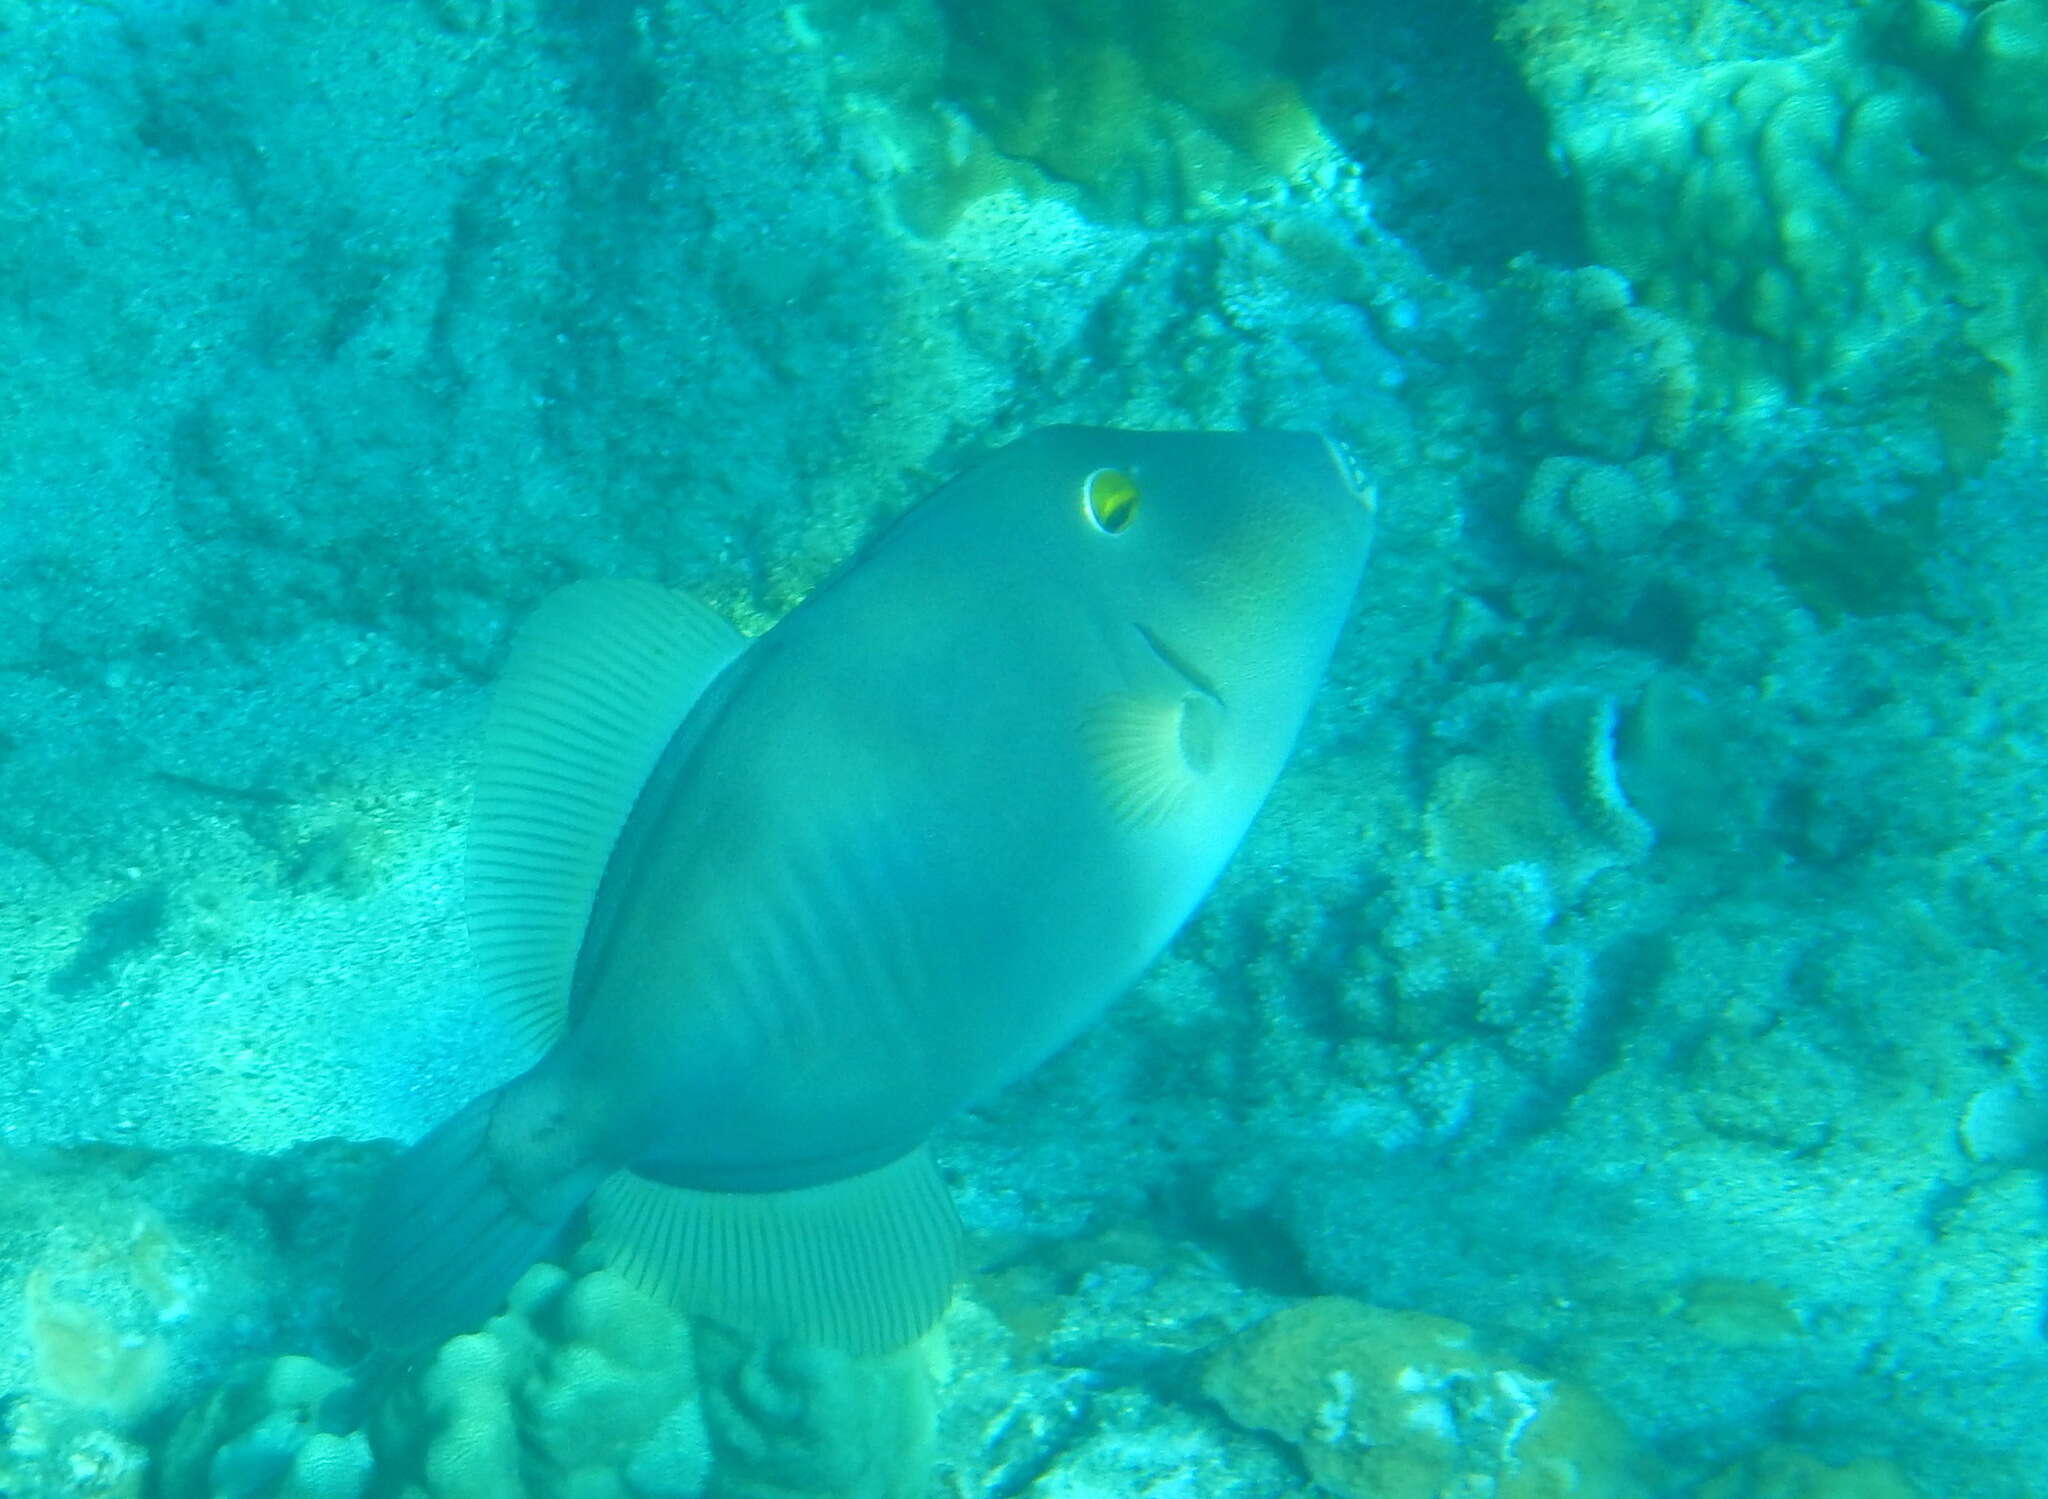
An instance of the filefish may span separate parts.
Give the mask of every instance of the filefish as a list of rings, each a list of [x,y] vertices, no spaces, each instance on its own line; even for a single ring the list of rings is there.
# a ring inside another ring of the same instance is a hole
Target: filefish
[[[749,643],[709,609],[649,583],[585,580],[545,600],[513,645],[485,733],[467,868],[471,945],[487,986],[543,1055],[529,1071],[469,1104],[396,1159],[372,1198],[350,1251],[349,1292],[357,1322],[381,1343],[409,1348],[479,1325],[582,1211],[607,1263],[681,1309],[755,1332],[869,1353],[912,1341],[938,1320],[952,1293],[960,1227],[927,1143],[946,1118],[1039,1065],[1135,981],[1211,888],[1283,767],[1347,615],[1370,547],[1374,502],[1341,448],[1304,432],[1148,433],[1066,427],[1028,434],[929,496],[765,634]]]

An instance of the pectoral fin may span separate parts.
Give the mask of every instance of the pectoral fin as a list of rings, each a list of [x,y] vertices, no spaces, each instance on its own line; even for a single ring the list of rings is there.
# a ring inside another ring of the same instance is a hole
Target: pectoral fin
[[[1212,697],[1196,692],[1134,692],[1114,694],[1096,701],[1087,712],[1082,725],[1082,741],[1111,812],[1122,825],[1133,828],[1155,827],[1172,817],[1201,782],[1214,763],[1222,709]]]

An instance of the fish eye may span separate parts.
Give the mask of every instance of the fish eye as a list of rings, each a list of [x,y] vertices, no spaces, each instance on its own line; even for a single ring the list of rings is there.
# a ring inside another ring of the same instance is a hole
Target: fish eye
[[[1097,530],[1107,535],[1117,535],[1127,529],[1137,512],[1140,493],[1136,479],[1125,471],[1109,468],[1098,468],[1087,475],[1081,485],[1082,509],[1087,519]]]

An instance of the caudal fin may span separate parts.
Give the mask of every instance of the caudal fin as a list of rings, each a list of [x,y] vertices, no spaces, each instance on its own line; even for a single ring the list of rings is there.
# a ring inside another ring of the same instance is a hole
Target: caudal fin
[[[602,1171],[550,1193],[544,1210],[515,1200],[505,1185],[491,1147],[491,1122],[500,1094],[494,1091],[470,1103],[392,1163],[358,1226],[351,1249],[347,1291],[356,1324],[382,1344],[400,1348],[423,1346],[476,1327],[499,1310],[517,1278],[549,1249]]]

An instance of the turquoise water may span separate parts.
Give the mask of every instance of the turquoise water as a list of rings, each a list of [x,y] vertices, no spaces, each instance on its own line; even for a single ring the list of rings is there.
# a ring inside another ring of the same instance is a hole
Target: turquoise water
[[[0,1329],[0,1494],[1299,1495],[2019,1496],[2043,1492],[2043,949],[2044,371],[2048,7],[2039,2],[1457,8],[1426,22],[1395,5],[685,4],[499,0],[0,0]],[[408,1140],[531,1060],[472,972],[462,929],[462,841],[487,695],[515,625],[558,585],[593,575],[657,579],[758,634],[911,503],[1016,435],[1061,421],[1138,428],[1309,428],[1341,437],[1379,489],[1376,553],[1291,767],[1208,902],[1132,994],[1048,1065],[939,1135],[972,1271],[930,1347],[865,1362],[690,1329],[563,1247],[492,1327],[408,1368],[367,1356],[340,1306],[341,1246],[392,1140]]]

